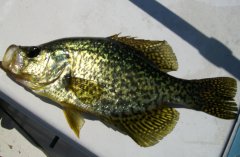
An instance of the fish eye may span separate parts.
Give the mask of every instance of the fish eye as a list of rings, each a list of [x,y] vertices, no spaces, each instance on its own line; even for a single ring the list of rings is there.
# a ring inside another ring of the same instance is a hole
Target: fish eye
[[[26,57],[33,58],[39,55],[41,50],[40,49],[40,48],[33,46],[35,47],[32,47],[28,48],[27,53],[26,55],[28,56]]]

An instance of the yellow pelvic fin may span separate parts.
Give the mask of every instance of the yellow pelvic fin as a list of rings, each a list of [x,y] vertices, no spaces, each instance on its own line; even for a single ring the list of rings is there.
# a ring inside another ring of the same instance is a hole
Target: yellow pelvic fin
[[[71,78],[70,85],[70,89],[72,89],[76,95],[83,103],[88,104],[93,104],[99,99],[102,94],[103,90],[96,82],[80,78]]]
[[[148,147],[154,145],[160,141],[158,140],[160,140],[172,131],[175,126],[177,122],[179,117],[179,113],[174,109],[169,107],[162,107],[162,108],[146,113],[129,116],[119,117],[120,118],[112,117],[105,120],[104,121],[104,122],[109,123],[116,127],[117,128],[121,131],[127,134],[137,143],[141,146],[146,147]]]
[[[170,45],[165,41],[154,41],[150,40],[136,39],[132,37],[127,36],[123,37],[119,37],[119,35],[118,34],[108,37],[113,40],[117,41],[132,47],[136,49],[140,52],[146,57],[150,60],[162,71],[167,72],[171,71],[175,71],[179,68],[178,67],[177,59]]]
[[[79,138],[80,129],[81,129],[84,124],[84,120],[79,111],[73,109],[67,108],[65,108],[64,111],[65,116],[69,125],[74,132],[77,137]]]

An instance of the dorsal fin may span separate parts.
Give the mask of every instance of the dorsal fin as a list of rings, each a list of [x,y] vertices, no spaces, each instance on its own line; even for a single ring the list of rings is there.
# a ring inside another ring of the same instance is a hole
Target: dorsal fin
[[[175,126],[177,122],[179,117],[179,113],[173,108],[169,107],[161,107],[161,108],[141,114],[142,113],[127,116],[117,117],[106,117],[106,118],[102,120],[107,124],[111,124],[124,133],[125,133],[130,136],[133,140],[141,146],[146,147],[148,147],[154,145],[160,141],[158,140],[160,140],[172,131]]]
[[[127,36],[123,37],[119,37],[119,35],[117,34],[115,35],[109,37],[109,38],[116,41],[120,42],[124,44],[132,47],[136,49],[140,52],[146,57],[154,63],[160,70],[165,72],[174,71],[178,69],[178,65],[176,57],[170,45],[165,41],[154,41],[150,40],[136,39],[132,37]]]

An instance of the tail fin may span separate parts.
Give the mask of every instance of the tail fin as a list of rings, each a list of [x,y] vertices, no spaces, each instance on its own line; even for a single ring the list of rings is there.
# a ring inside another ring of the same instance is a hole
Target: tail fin
[[[194,104],[192,104],[194,109],[199,110],[220,118],[227,119],[235,119],[237,116],[237,112],[238,110],[237,105],[234,101],[234,98],[236,94],[237,88],[236,80],[232,78],[224,77],[219,77],[217,78],[212,78],[197,80],[192,80],[190,81],[191,86],[192,87],[187,89],[189,95],[191,95]]]

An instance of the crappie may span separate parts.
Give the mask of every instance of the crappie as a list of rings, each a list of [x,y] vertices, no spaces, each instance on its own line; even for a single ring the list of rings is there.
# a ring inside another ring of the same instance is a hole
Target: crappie
[[[153,145],[173,130],[178,120],[179,114],[171,104],[181,104],[185,107],[205,112],[217,117],[227,119],[235,119],[238,111],[234,98],[236,93],[236,82],[233,78],[223,77],[194,80],[187,80],[176,78],[166,73],[170,71],[177,70],[178,66],[176,57],[171,48],[166,41],[158,41],[144,40],[127,37],[121,37],[116,35],[106,38],[67,38],[57,40],[37,46],[20,46],[12,45],[7,49],[2,62],[2,68],[14,79],[37,94],[48,98],[58,103],[62,107],[68,122],[70,126],[78,137],[80,130],[84,123],[82,112],[96,116],[103,122],[111,125],[115,127],[120,131],[130,136],[138,144],[145,147]]]

